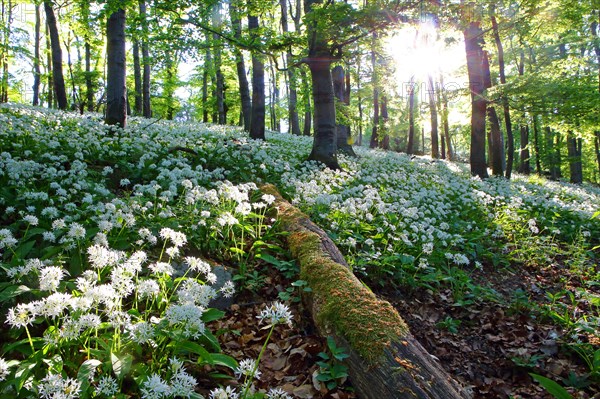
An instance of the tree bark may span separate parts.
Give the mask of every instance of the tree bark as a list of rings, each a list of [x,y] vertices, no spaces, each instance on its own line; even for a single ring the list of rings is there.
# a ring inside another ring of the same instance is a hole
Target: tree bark
[[[409,332],[405,323],[390,303],[379,299],[352,274],[343,256],[325,232],[317,226],[305,215],[284,200],[273,186],[262,186],[261,191],[275,196],[280,229],[286,232],[286,240],[290,250],[300,265],[300,274],[313,290],[304,299],[321,335],[332,335],[339,345],[347,348],[350,356],[345,362],[349,370],[350,378],[358,397],[368,399],[384,399],[407,398],[434,399],[467,398],[468,396],[432,358]]]
[[[33,96],[32,105],[37,106],[39,105],[39,94],[41,79],[41,73],[40,66],[41,62],[40,57],[40,46],[41,34],[40,36],[41,22],[40,7],[37,3],[35,6],[35,13],[34,44],[34,58],[33,62],[34,72],[34,82],[32,88],[33,92]]]
[[[332,77],[334,94],[339,102],[340,106],[348,106],[349,93],[347,92],[345,76],[346,76],[344,69],[340,65],[334,67],[331,73]],[[349,143],[350,137],[350,127],[345,124],[339,123],[336,125],[337,131],[337,148],[338,152],[353,156],[356,156],[351,144]]]
[[[415,97],[416,84],[414,80],[414,76],[412,76],[408,84],[408,91],[409,113],[409,125],[408,134],[406,154],[414,154],[415,129],[415,117],[414,113]]]
[[[142,75],[140,59],[140,54],[139,41],[136,37],[133,42],[133,58],[134,66],[133,64],[134,72],[134,89],[135,93],[134,108],[136,115],[143,115],[143,105],[142,82]]]
[[[580,184],[583,182],[583,178],[581,152],[581,146],[582,140],[575,137],[572,131],[569,131],[567,137],[568,160],[569,164],[570,176],[570,183]]]
[[[483,51],[483,32],[479,22],[470,22],[468,26],[464,31],[467,65],[471,95],[471,134],[470,157],[471,174],[476,175],[483,179],[488,177],[485,155],[485,143],[486,109],[487,102],[483,95],[484,89],[482,69]]]
[[[149,37],[149,32],[147,18],[147,13],[145,0],[139,0],[138,2],[140,17],[141,18],[142,32],[141,48],[142,56],[143,73],[142,82],[142,90],[143,116],[146,118],[152,118],[152,113],[151,105],[150,80],[150,66],[149,43],[148,45]]]
[[[209,45],[206,47],[205,54],[202,81],[202,103],[203,117],[202,119],[203,123],[208,123],[209,119],[208,87],[210,75],[210,71],[212,67],[212,57]],[[209,38],[207,34],[206,41],[209,44]]]
[[[286,53],[286,60],[288,80],[288,120],[289,132],[295,135],[300,135],[299,119],[297,109],[297,91],[296,72],[295,67],[292,67],[293,59],[292,53],[288,50]],[[288,23],[287,0],[280,0],[281,18],[282,31],[285,36],[289,31]]]
[[[383,135],[383,139],[379,143],[380,148],[386,150],[390,150],[390,140],[388,128],[389,117],[388,108],[388,103],[387,96],[383,95],[380,102],[380,131],[379,136]]]
[[[435,88],[432,75],[428,75],[428,94],[430,110],[431,132],[431,154],[432,158],[436,159],[440,159],[439,148],[439,143],[438,139],[439,135],[438,130],[438,116],[436,103],[435,98]]]
[[[47,66],[46,70],[47,74],[47,98],[48,108],[52,108],[54,103],[54,98],[53,94],[54,90],[53,78],[52,69],[53,69],[52,64],[52,58],[50,37],[48,25],[46,22],[46,45],[47,55],[46,60]]]
[[[379,135],[378,131],[379,127],[379,85],[377,72],[378,70],[376,53],[375,52],[375,48],[377,40],[377,33],[373,31],[373,36],[371,53],[372,73],[373,95],[373,122],[371,138],[370,143],[370,148],[377,148],[379,143]]]
[[[126,15],[124,9],[118,9],[111,14],[107,21],[106,31],[107,39],[107,86],[106,90],[107,98],[107,102],[105,122],[109,125],[115,125],[122,128],[126,127],[127,109],[126,80],[126,58],[125,31]]]
[[[264,69],[264,63],[262,60],[262,56],[256,51],[252,51],[252,113],[250,131],[250,137],[256,139],[265,140],[265,92]],[[259,27],[259,21],[257,16],[251,16],[248,17],[248,27],[255,42],[258,40],[258,35],[256,32]]]
[[[520,128],[520,163],[519,172],[526,175],[530,174],[531,169],[530,168],[530,162],[529,139],[529,125],[523,124]]]
[[[248,81],[246,71],[245,61],[242,52],[236,47],[234,47],[234,54],[236,58],[236,68],[238,79],[240,95],[241,111],[244,131],[250,132],[250,128],[252,111],[252,107]],[[230,10],[230,16],[234,34],[234,38],[237,40],[241,40],[241,23],[239,15],[239,11],[232,3],[229,8]]]
[[[490,143],[491,149],[490,154],[490,158],[492,169],[492,174],[495,176],[504,176],[504,146],[503,137],[500,129],[499,122],[494,104],[488,101],[487,108],[487,114],[490,127]],[[484,86],[486,90],[492,87],[492,85],[488,54],[484,50],[483,57],[483,61],[482,65],[484,78]]]
[[[507,155],[505,177],[510,180],[514,161],[514,137],[512,131],[512,126],[508,98],[506,94],[502,93],[501,99],[502,103],[507,137],[506,148]],[[492,30],[497,50],[498,56],[499,74],[500,82],[502,85],[506,84],[505,66],[503,46],[499,34],[498,24],[495,15],[495,7],[493,3],[490,6],[490,17],[492,24]]]
[[[539,121],[537,115],[533,115],[533,119],[532,124],[533,122],[534,142],[534,149],[536,172],[540,177],[542,175],[541,164],[540,150],[539,139]]]
[[[447,158],[452,161],[455,160],[455,156],[450,135],[448,115],[449,114],[448,105],[448,101],[446,92],[444,84],[443,76],[444,75],[440,74],[441,95],[442,111],[442,121],[445,140],[447,148]]]
[[[2,5],[2,17],[1,22],[7,25],[2,28],[2,39],[0,55],[0,68],[2,71],[2,75],[0,78],[0,103],[4,103],[8,102],[9,74],[8,63],[8,58],[10,46],[10,42],[11,28],[13,20],[13,8],[14,6],[12,0],[9,0],[6,6],[3,0]]]
[[[311,90],[306,73],[303,68],[300,71],[302,80],[304,87],[304,95],[305,99],[304,104],[304,115],[303,136],[311,136],[313,116],[312,118],[312,109],[310,100],[311,96],[310,97]]]
[[[46,18],[49,30],[52,52],[53,79],[54,91],[59,109],[66,110],[68,106],[68,104],[62,67],[62,54],[56,18],[53,9],[53,4],[51,0],[46,0],[44,3]]]

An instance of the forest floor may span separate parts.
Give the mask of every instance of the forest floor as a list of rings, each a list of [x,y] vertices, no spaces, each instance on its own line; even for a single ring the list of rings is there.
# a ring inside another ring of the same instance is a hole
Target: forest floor
[[[542,269],[525,268],[480,270],[474,277],[477,282],[492,289],[500,295],[499,301],[480,301],[464,306],[457,306],[450,290],[440,291],[383,288],[378,294],[393,304],[409,325],[412,333],[449,373],[472,392],[474,398],[553,398],[529,376],[531,372],[551,377],[563,385],[579,385],[579,389],[568,388],[574,398],[600,398],[600,387],[592,385],[585,379],[586,367],[579,356],[563,344],[562,336],[567,332],[542,313],[542,309],[550,303],[546,292],[560,292],[565,289],[576,290],[581,284],[581,276],[566,269],[554,265]],[[332,390],[328,390],[316,381],[318,353],[328,351],[325,339],[318,336],[310,318],[300,302],[294,302],[291,307],[294,313],[294,325],[292,329],[279,328],[271,338],[260,366],[262,374],[258,388],[278,386],[298,398],[320,398],[349,399],[356,398],[349,380]],[[220,337],[224,351],[239,360],[257,357],[266,338],[267,330],[256,330],[256,317],[267,302],[277,300],[277,295],[292,283],[274,270],[265,268],[261,272],[265,277],[259,289],[242,293],[228,310],[226,318],[216,322],[217,329],[224,332]],[[568,312],[577,312],[564,296],[559,299]],[[521,300],[514,300],[516,294]]]
[[[568,270],[554,266],[538,269],[523,268],[481,271],[476,278],[480,284],[489,286],[506,298],[506,302],[485,302],[466,307],[456,306],[450,292],[415,291],[411,292],[396,291],[385,296],[397,309],[411,327],[411,331],[430,353],[438,358],[446,370],[464,385],[471,388],[475,398],[553,398],[541,386],[531,380],[529,373],[547,375],[559,383],[569,382],[573,385],[580,385],[580,389],[568,388],[574,398],[600,398],[600,387],[591,385],[585,378],[586,368],[579,356],[561,343],[566,332],[542,314],[541,309],[549,303],[545,292],[559,292],[565,288],[576,289],[580,284],[580,278]],[[514,297],[515,293],[522,296],[522,301],[513,301],[511,305],[507,305],[509,297]],[[565,309],[570,312],[577,312],[570,303],[564,302]]]

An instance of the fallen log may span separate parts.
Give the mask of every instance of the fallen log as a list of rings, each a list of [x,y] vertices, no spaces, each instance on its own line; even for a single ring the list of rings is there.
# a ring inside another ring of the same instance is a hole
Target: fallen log
[[[308,306],[320,334],[324,336],[333,336],[337,344],[348,348],[350,357],[344,362],[348,368],[351,381],[359,397],[365,399],[427,398],[445,399],[470,398],[469,394],[454,381],[412,335],[404,321],[390,303],[379,299],[353,275],[340,251],[323,230],[312,222],[306,215],[286,201],[273,185],[263,185],[261,191],[276,197],[274,205],[277,210],[280,229],[289,233],[286,238],[289,249],[300,264],[300,277],[307,282],[312,290],[308,299]]]

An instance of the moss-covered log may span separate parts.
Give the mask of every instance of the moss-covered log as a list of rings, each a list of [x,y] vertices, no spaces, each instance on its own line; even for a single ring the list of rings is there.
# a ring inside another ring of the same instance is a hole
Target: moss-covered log
[[[323,336],[332,335],[338,343],[349,349],[350,356],[346,361],[352,383],[361,399],[419,398],[465,398],[470,397],[433,359],[410,333],[405,323],[390,303],[379,299],[353,275],[339,250],[322,229],[317,226],[303,213],[283,199],[274,186],[265,184],[261,191],[275,196],[281,229],[288,232],[287,241],[290,250],[299,263],[301,276],[311,288],[309,307],[317,327]]]

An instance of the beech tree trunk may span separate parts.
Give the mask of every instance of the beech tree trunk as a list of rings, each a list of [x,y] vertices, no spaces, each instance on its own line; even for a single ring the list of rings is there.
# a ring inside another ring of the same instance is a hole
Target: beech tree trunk
[[[139,40],[135,39],[133,42],[134,80],[134,88],[135,94],[134,109],[136,115],[143,115],[143,105],[142,82],[142,76],[140,58]]]
[[[50,37],[48,25],[46,22],[46,47],[47,53],[46,62],[47,66],[46,70],[47,76],[47,98],[48,108],[52,108],[54,103],[54,98],[53,94],[54,90],[53,78],[52,69],[53,69],[52,64],[52,59]]]
[[[373,89],[373,124],[371,137],[370,144],[370,148],[377,148],[379,143],[379,135],[378,131],[379,127],[379,85],[377,71],[378,71],[377,64],[377,60],[376,56],[375,49],[377,38],[377,33],[374,31],[373,36],[371,54],[372,71]]]
[[[539,137],[539,121],[537,115],[533,115],[533,119],[534,145],[534,149],[536,172],[540,177],[542,175],[541,164],[540,150]]]
[[[148,45],[149,37],[149,32],[146,14],[147,14],[145,0],[139,0],[138,2],[140,17],[141,18],[142,32],[141,48],[142,56],[143,73],[142,82],[142,90],[143,116],[147,119],[152,117],[150,90],[150,66],[149,43]]]
[[[124,9],[119,9],[111,14],[107,21],[106,31],[107,39],[107,86],[106,90],[107,98],[107,102],[105,122],[109,125],[115,125],[122,128],[126,127],[127,109],[126,80],[126,60],[125,29],[126,15]]]
[[[57,22],[53,9],[53,1],[47,0],[44,3],[46,18],[50,36],[52,60],[54,94],[55,94],[59,109],[66,110],[68,106],[68,102],[66,94],[65,84],[62,67],[62,53],[59,36]]]
[[[409,113],[409,125],[408,134],[406,154],[414,154],[415,129],[415,120],[414,109],[416,84],[414,80],[414,76],[412,76],[408,84],[408,91]]]
[[[504,143],[495,107],[493,103],[488,102],[487,107],[487,114],[490,127],[490,133],[489,138],[491,150],[490,153],[490,158],[492,170],[492,174],[495,176],[504,176]],[[484,50],[482,66],[484,77],[484,86],[486,90],[492,87],[492,85],[488,54]]]
[[[35,9],[34,48],[34,57],[33,61],[34,73],[34,82],[32,88],[33,92],[33,96],[32,105],[37,106],[39,105],[39,94],[41,79],[41,71],[40,66],[41,62],[40,55],[40,36],[41,22],[40,7],[36,3]]]
[[[530,174],[531,169],[530,168],[530,162],[529,139],[529,125],[523,124],[520,128],[520,163],[519,172],[526,175]]]
[[[431,154],[432,158],[436,159],[440,159],[438,136],[439,138],[438,127],[438,116],[436,103],[435,98],[435,88],[432,75],[428,75],[428,94],[430,110],[431,132]]]
[[[244,131],[249,132],[251,123],[252,107],[248,81],[246,71],[245,61],[242,52],[234,45],[234,54],[236,58],[236,69],[238,78],[240,95],[242,122],[243,120]],[[230,10],[230,16],[235,39],[237,40],[241,40],[241,21],[239,15],[239,11],[232,3],[229,8]]]
[[[447,157],[450,161],[455,160],[455,156],[453,147],[450,135],[448,115],[449,114],[448,105],[448,100],[447,95],[444,84],[443,76],[444,75],[440,74],[440,84],[442,88],[441,92],[442,110],[442,121],[445,139],[447,147]]]
[[[479,22],[470,22],[468,26],[464,31],[467,65],[469,80],[469,85],[471,92],[471,134],[470,157],[471,174],[476,175],[483,179],[488,177],[485,155],[485,138],[486,116],[487,100],[483,97],[484,87],[482,65],[484,55],[483,50],[483,32]]]
[[[514,137],[512,131],[512,127],[508,97],[503,93],[501,97],[507,137],[506,148],[507,155],[505,177],[510,180],[514,161]],[[499,74],[500,82],[502,85],[506,84],[505,67],[503,46],[500,38],[498,26],[495,16],[495,7],[493,3],[490,6],[490,17],[492,24],[492,30],[497,50],[498,56]]]
[[[349,93],[346,86],[345,72],[343,67],[339,66],[334,67],[331,73],[332,77],[334,94],[342,106],[348,106],[349,100]],[[345,124],[336,124],[337,132],[337,151],[352,156],[357,156],[353,150],[352,145],[349,144],[350,136],[350,127]]]
[[[379,136],[383,135],[383,139],[379,143],[380,148],[386,150],[390,150],[390,139],[388,131],[388,126],[389,116],[387,104],[388,104],[387,97],[383,95],[380,102],[380,131]]]
[[[280,229],[286,232],[286,240],[293,255],[299,261],[301,278],[307,282],[312,291],[304,299],[320,334],[333,336],[339,345],[348,348],[349,356],[345,363],[348,368],[351,381],[358,397],[366,399],[394,399],[398,398],[445,399],[469,398],[469,396],[433,359],[410,333],[405,323],[390,303],[379,299],[354,276],[341,253],[323,230],[310,221],[308,217],[284,200],[272,185],[262,186],[261,191],[275,196]]]
[[[303,68],[301,71],[301,76],[304,87],[304,95],[305,99],[304,104],[304,115],[303,136],[311,136],[313,116],[312,118],[312,109],[310,99],[311,98],[310,94],[311,90],[306,73]]]
[[[254,51],[252,53],[252,112],[250,132],[250,138],[264,140],[265,138],[265,93],[264,70],[264,64],[261,55]],[[248,27],[254,38],[257,38],[257,31],[259,27],[259,21],[257,16],[248,16]]]
[[[295,67],[291,66],[293,59],[292,53],[288,50],[286,53],[286,60],[288,80],[288,120],[289,132],[295,135],[300,135],[299,119],[297,109],[297,91],[296,72]],[[282,31],[285,36],[289,31],[288,23],[287,0],[280,0],[281,18]]]
[[[572,131],[569,131],[567,138],[568,160],[569,164],[570,176],[570,183],[580,184],[583,182],[582,161],[581,157],[582,153],[581,149],[582,143],[581,138],[577,138],[574,136]]]

